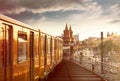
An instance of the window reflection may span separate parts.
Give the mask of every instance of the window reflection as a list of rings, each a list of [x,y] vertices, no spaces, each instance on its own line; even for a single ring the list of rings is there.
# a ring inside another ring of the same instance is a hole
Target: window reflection
[[[25,33],[19,32],[18,35],[18,63],[24,62],[27,58],[27,34]]]
[[[41,42],[42,45],[42,54],[44,57],[45,49],[45,39],[42,35],[41,40],[42,44]]]
[[[50,38],[48,38],[48,52],[50,55]]]
[[[38,39],[39,41],[38,35],[36,35],[36,58],[38,58]]]

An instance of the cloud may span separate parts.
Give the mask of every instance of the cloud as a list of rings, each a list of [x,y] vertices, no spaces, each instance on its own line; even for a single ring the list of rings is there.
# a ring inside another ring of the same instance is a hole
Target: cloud
[[[37,19],[36,20],[32,18],[28,20],[25,20],[26,23],[31,24],[31,23],[35,25],[35,24],[39,24],[45,21],[46,19],[46,17],[45,16],[41,16],[41,18]],[[32,23],[33,22],[35,23]]]
[[[79,10],[85,10],[94,9],[96,8],[92,8],[96,6],[96,3],[93,3],[92,2],[92,0],[0,0],[0,3],[2,3],[0,6],[0,13],[7,14],[18,14],[25,11],[30,11],[34,13],[42,13],[51,11],[55,11],[64,10],[62,11],[67,10],[76,10],[74,9]],[[92,4],[91,6],[91,2]]]
[[[72,14],[70,15],[68,19],[69,23],[72,23],[70,24],[74,27],[76,27],[76,30],[74,31],[81,33],[81,34],[84,38],[85,35],[89,36],[87,35],[93,36],[97,36],[98,33],[102,31],[104,32],[108,32],[108,31],[112,32],[116,32],[120,31],[120,18],[119,20],[120,16],[120,4],[118,3],[113,4],[109,5],[108,4],[106,8],[104,8],[102,4],[98,4],[97,2],[95,2],[88,4],[88,6],[86,7],[92,7],[91,8],[92,9],[89,8],[90,10],[89,10],[82,13]]]
[[[120,22],[120,18],[119,20],[120,16],[120,4],[116,3],[116,4],[109,5],[107,8],[101,7],[103,6],[97,3],[98,2],[94,2],[87,6],[87,7],[91,7],[91,9],[89,8],[90,10],[83,13],[73,14],[69,16],[69,21],[70,19],[72,24],[74,20],[75,21],[79,23],[76,24],[82,23],[81,24],[85,22],[87,23],[83,25],[85,25],[89,24],[90,25],[95,25],[96,23],[96,27],[98,24],[98,26],[103,24],[116,23]]]
[[[107,11],[106,17],[110,19],[112,19],[107,23],[116,23],[120,22],[120,18],[119,20],[120,16],[120,4],[117,3],[112,5],[108,8],[107,8],[106,12]]]
[[[25,8],[21,6],[21,7],[16,3],[18,3],[17,0],[16,1],[14,0],[0,0],[0,13],[5,14],[7,13],[8,14],[16,13],[17,14],[21,12],[25,11]]]
[[[114,20],[110,22],[108,23],[120,23],[120,20]]]
[[[34,20],[32,19],[37,20],[38,20],[42,18],[43,15],[38,13],[34,13],[27,11],[23,11],[25,12],[21,12],[20,14],[7,14],[7,16],[8,16],[15,19],[23,22],[25,21]]]

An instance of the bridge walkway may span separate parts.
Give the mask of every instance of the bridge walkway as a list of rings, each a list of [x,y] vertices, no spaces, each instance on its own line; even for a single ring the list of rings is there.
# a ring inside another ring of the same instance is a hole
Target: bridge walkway
[[[84,68],[78,64],[75,63],[69,60],[64,58],[55,68],[47,77],[48,78],[44,81],[109,81],[104,79],[103,78],[96,74]]]

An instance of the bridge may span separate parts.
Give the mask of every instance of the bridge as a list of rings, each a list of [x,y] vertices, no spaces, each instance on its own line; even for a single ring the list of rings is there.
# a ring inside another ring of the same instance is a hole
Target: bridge
[[[68,55],[67,57],[62,58],[64,59],[60,62],[60,64],[56,66],[54,70],[47,76],[45,81],[108,81],[108,80],[102,77],[94,72],[91,71],[87,69],[80,64],[76,61],[70,59]]]

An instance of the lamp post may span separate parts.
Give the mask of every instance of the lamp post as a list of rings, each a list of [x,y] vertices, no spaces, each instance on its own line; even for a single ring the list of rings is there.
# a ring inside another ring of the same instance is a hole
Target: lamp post
[[[101,73],[103,73],[103,32],[101,32]]]

